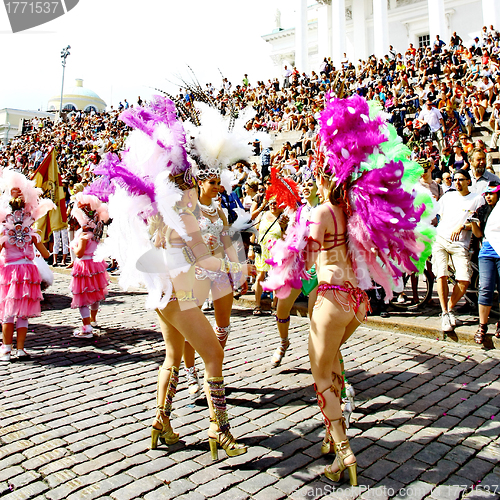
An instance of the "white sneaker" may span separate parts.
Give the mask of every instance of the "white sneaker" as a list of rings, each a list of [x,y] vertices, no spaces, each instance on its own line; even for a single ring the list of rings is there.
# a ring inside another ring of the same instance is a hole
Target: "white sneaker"
[[[96,328],[98,325],[97,321],[91,321],[90,324],[93,328]]]
[[[11,358],[11,348],[7,348],[3,343],[2,346],[0,348],[0,362],[10,362]]]
[[[81,338],[88,339],[93,337],[93,328],[89,325],[85,326],[83,326],[74,330],[73,335],[76,338]]]
[[[453,327],[450,320],[450,316],[448,312],[444,312],[443,314],[442,312],[442,331],[445,332],[451,332],[453,331]]]
[[[214,310],[213,309],[213,303],[210,299],[206,299],[202,306],[201,310],[204,311]]]
[[[407,296],[406,298],[406,294],[402,293],[398,296],[397,300],[397,304],[398,303],[402,304],[406,302]]]
[[[188,392],[192,399],[196,399],[199,395],[201,391],[201,388],[196,368],[194,366],[189,368],[185,368],[185,374],[187,379],[188,387],[189,387]]]
[[[350,420],[352,413],[354,409],[352,404],[351,403],[348,398],[344,398],[342,401],[343,405],[343,409],[342,412],[344,419],[346,428],[349,429],[350,425]]]
[[[448,314],[450,319],[451,326],[453,326],[454,327],[463,325],[463,322],[455,316],[453,312],[449,310]]]

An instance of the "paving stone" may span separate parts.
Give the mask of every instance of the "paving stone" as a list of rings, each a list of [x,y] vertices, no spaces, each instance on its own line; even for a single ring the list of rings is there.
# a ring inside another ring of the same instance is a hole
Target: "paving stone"
[[[395,500],[420,500],[425,497],[426,497],[434,490],[435,486],[431,484],[420,481],[415,481],[400,489],[394,497]]]
[[[12,478],[9,482],[11,484],[17,489],[27,485],[34,482],[40,478],[40,474],[33,471],[28,471],[23,473]]]
[[[176,465],[174,461],[167,457],[157,458],[157,459],[148,461],[138,466],[128,470],[127,474],[137,479],[154,474],[158,472],[166,470],[170,467]]]
[[[459,465],[449,460],[442,459],[432,468],[427,471],[422,475],[420,479],[425,482],[433,484],[439,484],[443,482],[455,472],[459,467]]]
[[[463,467],[457,471],[457,474],[470,480],[476,482],[480,480],[489,472],[494,468],[494,464],[488,461],[482,460],[478,458],[473,458]]]
[[[455,494],[432,490],[433,486],[464,485],[458,496],[465,499],[473,492],[472,485],[493,484],[499,476],[500,357],[494,350],[486,352],[472,347],[374,331],[361,326],[343,349],[347,372],[357,391],[357,406],[348,434],[359,464],[360,487],[351,488],[347,482],[337,487],[322,475],[324,466],[334,461],[332,456],[322,457],[319,448],[325,430],[314,397],[307,353],[308,319],[294,317],[290,330],[294,348],[278,370],[268,371],[267,355],[275,346],[276,327],[269,324],[270,318],[255,318],[246,311],[236,308],[232,319],[235,333],[227,350],[224,369],[228,386],[229,410],[234,431],[249,448],[246,454],[228,459],[221,449],[218,462],[212,462],[206,440],[207,414],[205,398],[192,402],[182,376],[172,414],[182,438],[176,445],[150,450],[149,427],[154,414],[157,367],[163,362],[164,348],[155,312],[143,310],[144,292],[123,294],[111,283],[112,298],[103,305],[100,317],[106,326],[92,343],[61,343],[61,330],[68,327],[65,308],[44,309],[43,318],[33,320],[38,335],[29,338],[35,352],[45,353],[20,372],[17,364],[7,367],[13,383],[7,398],[0,401],[0,460],[11,460],[0,464],[0,497],[20,492],[26,497],[50,500],[57,498],[118,500],[122,498],[166,499],[249,498],[256,500],[319,498],[381,500],[392,496],[421,500],[426,497],[446,500]],[[64,301],[69,276],[58,274],[48,299]],[[39,482],[46,486],[40,490],[23,490]],[[12,479],[20,486],[11,492],[8,485]],[[197,359],[198,370],[203,371],[202,361]],[[433,320],[421,315],[417,321]]]
[[[138,498],[149,492],[153,490],[164,483],[158,479],[154,477],[144,477],[138,480],[134,481],[126,486],[115,491],[110,495],[113,499],[118,500],[130,500],[134,498]]]
[[[75,466],[72,470],[74,472],[78,475],[84,475],[96,470],[99,470],[123,459],[124,457],[120,452],[114,451],[97,457],[91,460],[86,461]]]
[[[32,498],[45,492],[49,488],[46,484],[41,481],[37,481],[30,484],[19,489],[16,489],[3,497],[3,500],[24,500]]]
[[[438,500],[457,500],[462,497],[463,493],[465,489],[458,485],[438,485],[432,492],[430,498]]]
[[[441,443],[434,442],[427,445],[418,453],[415,456],[416,459],[429,464],[434,464],[444,456],[451,448],[451,447]]]
[[[389,452],[386,449],[376,445],[372,445],[356,456],[357,463],[363,468],[367,467],[373,463],[381,458]]]
[[[266,473],[261,473],[239,484],[238,487],[244,491],[248,493],[253,495],[258,492],[277,482],[277,477],[273,476]]]
[[[210,481],[204,484],[200,485],[196,488],[195,493],[199,493],[205,497],[221,497],[221,493],[229,489],[228,493],[235,493],[236,497],[238,495],[239,488],[233,486],[241,480],[238,477],[232,474],[225,474],[215,480]],[[248,494],[244,492],[245,498],[248,498]]]
[[[78,500],[100,498],[108,493],[118,489],[134,481],[133,478],[125,474],[118,474],[118,475],[98,481],[93,484],[82,489],[72,494],[67,497],[68,500]]]
[[[404,479],[405,482],[410,483],[422,474],[427,468],[427,464],[414,459],[409,459],[411,460],[406,461],[399,467],[393,471],[390,475],[390,477],[397,480]]]
[[[412,457],[417,453],[424,448],[424,446],[414,442],[410,441],[406,441],[401,444],[386,456],[387,459],[398,463],[403,463]]]
[[[91,485],[106,478],[106,476],[101,472],[97,471],[93,471],[89,474],[75,477],[55,488],[45,494],[50,500],[60,500],[68,498],[70,494],[86,486]]]
[[[282,491],[276,488],[271,486],[262,490],[251,497],[255,500],[281,500],[287,498],[287,495]],[[304,497],[307,498],[309,497]]]
[[[394,470],[399,467],[399,464],[388,460],[382,459],[377,461],[372,465],[364,470],[363,474],[377,481],[379,481],[385,477],[389,474]]]
[[[476,453],[476,450],[462,445],[458,445],[451,449],[445,456],[445,460],[450,460],[457,463],[457,464],[461,464],[466,463],[469,458]]]
[[[69,470],[63,470],[54,473],[44,478],[47,483],[51,489],[53,489],[62,484],[67,482],[76,477],[76,474]]]

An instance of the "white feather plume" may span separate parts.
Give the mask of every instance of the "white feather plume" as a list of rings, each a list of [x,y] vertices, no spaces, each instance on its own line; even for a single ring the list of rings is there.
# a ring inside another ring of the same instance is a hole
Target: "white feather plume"
[[[243,127],[255,112],[252,108],[248,108],[240,113],[239,118],[235,120],[234,128],[229,131],[230,118],[226,116],[221,115],[219,111],[203,103],[200,103],[196,105],[200,110],[200,117],[201,125],[196,128],[191,127],[189,131],[194,138],[193,142],[195,149],[195,153],[207,167],[226,168],[239,160],[248,159],[253,153],[252,143],[254,139],[254,135]]]
[[[183,222],[179,214],[175,209],[176,203],[182,199],[182,191],[174,183],[169,180],[169,171],[164,171],[156,177],[154,182],[155,190],[155,197],[158,210],[162,216],[166,225],[177,232],[182,239],[188,242],[191,238],[187,233]]]

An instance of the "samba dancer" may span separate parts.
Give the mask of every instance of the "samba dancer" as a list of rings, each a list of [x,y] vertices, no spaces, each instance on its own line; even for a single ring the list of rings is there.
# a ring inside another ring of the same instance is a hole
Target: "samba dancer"
[[[356,96],[346,99],[338,99],[327,95],[325,108],[320,117],[320,128],[316,153],[316,170],[318,190],[323,204],[313,210],[310,224],[296,224],[277,255],[273,256],[277,275],[283,274],[277,294],[286,293],[301,278],[308,278],[304,270],[315,266],[319,284],[316,301],[312,311],[309,341],[309,353],[318,401],[326,426],[326,440],[336,453],[336,461],[325,469],[325,475],[334,481],[339,481],[347,467],[351,485],[357,485],[357,470],[356,459],[349,445],[341,405],[341,391],[343,384],[340,349],[364,319],[368,306],[368,299],[364,289],[370,288],[373,277],[383,286],[390,301],[401,272],[414,272],[425,265],[426,254],[419,258],[426,245],[417,241],[416,227],[426,206],[415,208],[415,198],[412,192],[420,167],[409,160],[409,150],[403,146],[393,127],[386,122],[382,113],[372,104],[372,110],[362,97]]]
[[[230,457],[246,453],[246,447],[236,442],[230,431],[222,372],[223,350],[207,319],[198,307],[194,292],[196,266],[215,272],[228,273],[233,275],[254,273],[253,266],[214,257],[204,242],[198,223],[192,212],[197,203],[196,185],[186,151],[186,144],[183,125],[177,120],[174,102],[156,95],[145,108],[139,107],[125,111],[120,116],[121,120],[135,129],[130,135],[121,160],[116,154],[108,154],[95,171],[104,178],[91,189],[91,193],[109,197],[109,213],[113,220],[103,247],[103,253],[109,252],[116,256],[122,270],[120,284],[125,287],[144,283],[148,289],[147,307],[156,308],[165,345],[165,359],[159,371],[157,389],[157,407],[151,433],[151,447],[156,448],[159,440],[165,444],[175,444],[180,436],[173,431],[170,420],[173,400],[177,389],[179,367],[186,339],[204,360],[205,368],[204,384],[210,415],[208,435],[212,459],[217,459],[217,445],[221,446]],[[150,233],[155,247],[151,248]],[[128,237],[132,231],[135,238]]]

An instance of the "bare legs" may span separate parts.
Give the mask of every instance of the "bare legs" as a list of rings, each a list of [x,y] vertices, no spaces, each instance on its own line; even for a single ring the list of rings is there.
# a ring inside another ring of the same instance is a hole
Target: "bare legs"
[[[158,403],[161,404],[163,396],[168,393],[169,387],[170,374],[177,371],[182,357],[186,340],[199,353],[205,363],[205,387],[211,420],[212,422],[209,434],[213,457],[213,446],[219,444],[225,449],[227,454],[240,454],[246,452],[246,448],[237,444],[229,431],[222,374],[223,350],[214,333],[210,324],[200,309],[193,304],[192,308],[181,310],[177,301],[172,301],[164,310],[157,310],[166,350],[165,360],[163,366],[164,370],[160,370],[158,381]],[[169,417],[166,410],[161,416],[162,429],[170,426]],[[153,424],[152,437],[155,430],[159,430],[158,417]]]
[[[266,275],[266,271],[258,271],[257,274],[255,284],[255,294],[256,310],[260,310],[261,302],[261,296],[263,291],[262,284],[262,283],[265,279]]]
[[[448,280],[446,276],[444,276],[437,279],[437,289],[441,307],[443,313],[451,311],[466,292],[469,285],[469,281],[457,281],[453,289],[451,297],[448,298],[449,292]]]
[[[351,484],[356,483],[355,470],[354,466],[356,459],[348,444],[342,413],[340,394],[342,386],[342,370],[340,360],[340,348],[360,324],[352,308],[347,312],[332,299],[329,293],[320,299],[312,313],[309,341],[309,354],[311,365],[311,369],[318,395],[318,402],[323,413],[329,434],[334,442],[337,455],[336,461],[324,471],[329,477],[337,482],[344,467],[348,467],[351,477]],[[362,305],[356,315],[362,318],[366,310]]]

